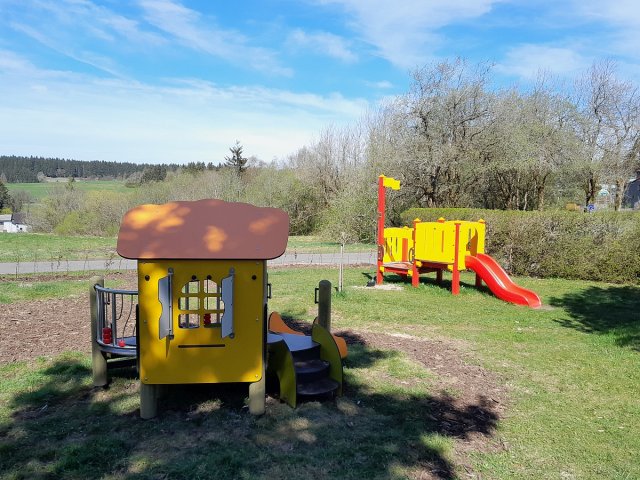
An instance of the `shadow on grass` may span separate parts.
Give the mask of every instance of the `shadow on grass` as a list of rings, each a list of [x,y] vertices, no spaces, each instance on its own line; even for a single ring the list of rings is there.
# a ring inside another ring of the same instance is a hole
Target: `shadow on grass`
[[[589,333],[608,334],[613,334],[617,345],[640,351],[640,288],[632,286],[619,286],[603,287],[593,286],[576,293],[569,293],[561,297],[550,298],[549,305],[564,308],[572,318],[557,320],[557,322],[566,327]]]
[[[486,402],[459,408],[453,398],[418,393],[411,389],[380,390],[367,380],[366,369],[400,354],[393,351],[370,348],[354,334],[350,355],[346,361],[347,380],[344,397],[335,402],[309,402],[294,410],[274,399],[268,399],[267,414],[258,418],[250,416],[244,404],[247,393],[247,384],[172,386],[160,403],[160,414],[156,419],[144,421],[138,417],[138,385],[129,368],[112,371],[113,382],[108,389],[90,387],[91,371],[82,357],[61,358],[42,370],[27,367],[15,373],[16,378],[34,375],[37,381],[21,382],[7,398],[9,415],[0,421],[0,478],[190,478],[245,479],[264,478],[303,478],[380,479],[405,477],[407,470],[418,478],[456,478],[456,469],[451,456],[451,442],[478,434],[491,436],[499,419]],[[3,379],[13,375],[5,372]]]

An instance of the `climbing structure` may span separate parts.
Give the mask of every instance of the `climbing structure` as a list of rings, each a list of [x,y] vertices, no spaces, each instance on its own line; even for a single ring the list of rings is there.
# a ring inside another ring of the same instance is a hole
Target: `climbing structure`
[[[442,280],[443,271],[451,272],[453,294],[457,295],[460,290],[460,272],[467,269],[476,272],[476,286],[481,286],[483,280],[496,296],[505,301],[534,308],[541,307],[540,297],[533,292],[516,285],[498,263],[492,258],[484,253],[485,237],[485,223],[482,219],[476,222],[462,221],[446,221],[442,218],[435,222],[423,222],[419,219],[414,219],[412,227],[392,228],[384,228],[385,188],[400,189],[399,181],[380,175],[378,193],[378,250],[376,284],[382,284],[384,273],[392,273],[411,278],[412,286],[419,286],[419,275],[436,272],[438,282]]]

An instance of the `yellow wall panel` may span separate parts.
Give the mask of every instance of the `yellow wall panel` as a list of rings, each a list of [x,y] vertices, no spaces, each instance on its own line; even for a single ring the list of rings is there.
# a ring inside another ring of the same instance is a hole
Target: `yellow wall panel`
[[[240,382],[255,382],[262,377],[264,357],[264,308],[266,301],[265,262],[252,260],[232,261],[207,261],[191,260],[181,261],[163,260],[159,261],[139,261],[138,267],[139,303],[140,375],[142,383],[155,384]],[[203,286],[208,277],[219,286],[234,268],[234,300],[233,304],[234,330],[233,338],[222,338],[221,328],[218,323],[217,294],[203,291]],[[173,338],[159,338],[159,328],[162,305],[159,300],[158,281],[168,275],[169,269],[173,269],[172,284],[172,296],[173,310],[172,316]],[[198,315],[200,325],[196,328],[181,328],[178,321],[181,315],[189,314],[192,321]],[[205,326],[204,313],[211,315],[212,325]],[[183,290],[183,286],[190,282],[191,288]],[[194,275],[200,287],[195,288]]]

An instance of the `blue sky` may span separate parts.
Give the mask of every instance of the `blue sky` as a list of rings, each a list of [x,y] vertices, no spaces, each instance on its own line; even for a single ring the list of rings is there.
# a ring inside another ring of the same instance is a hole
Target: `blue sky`
[[[0,0],[0,154],[56,156],[68,158],[144,162],[220,162],[237,139],[244,145],[244,152],[267,161],[285,157],[314,138],[324,126],[351,124],[386,97],[405,93],[414,67],[457,56],[494,63],[498,82],[526,85],[542,69],[561,78],[574,78],[597,60],[609,57],[617,61],[621,75],[633,79],[640,75],[640,2],[636,0],[393,0],[246,0],[242,2],[167,0]]]

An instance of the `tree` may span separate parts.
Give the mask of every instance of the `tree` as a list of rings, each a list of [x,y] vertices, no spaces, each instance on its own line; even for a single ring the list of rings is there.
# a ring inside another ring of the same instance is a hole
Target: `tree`
[[[239,141],[236,141],[235,145],[229,148],[232,156],[225,156],[225,166],[230,167],[236,170],[238,174],[242,174],[247,169],[247,165],[248,159],[242,156],[243,148]]]
[[[616,187],[615,208],[619,210],[622,200],[622,194],[637,160],[637,145],[640,138],[640,92],[632,83],[620,80],[616,75],[616,64],[610,60],[594,63],[587,73],[578,82],[576,103],[580,106],[582,117],[578,125],[578,130],[585,149],[584,176],[585,199],[587,203],[594,202],[602,178],[615,183]]]
[[[148,183],[153,181],[157,182],[164,181],[167,175],[167,168],[163,165],[151,165],[153,166],[146,167],[143,171],[140,183]]]
[[[11,201],[11,197],[9,193],[8,189],[2,181],[0,181],[0,210],[1,210],[10,206]]]
[[[399,153],[400,169],[405,172],[405,184],[414,192],[418,202],[426,207],[447,206],[458,206],[465,203],[464,197],[468,194],[477,177],[475,166],[479,162],[480,142],[489,122],[491,111],[491,96],[487,94],[486,87],[489,78],[490,66],[483,64],[472,66],[460,58],[452,62],[447,61],[417,69],[413,74],[413,81],[410,91],[399,106],[399,114],[404,117],[404,147]]]
[[[11,205],[14,212],[23,212],[26,205],[28,210],[29,205],[33,203],[34,199],[32,195],[28,192],[24,190],[18,190],[11,193]]]
[[[195,176],[200,174],[206,170],[206,166],[204,162],[189,162],[183,169],[185,173],[188,173]]]

